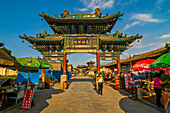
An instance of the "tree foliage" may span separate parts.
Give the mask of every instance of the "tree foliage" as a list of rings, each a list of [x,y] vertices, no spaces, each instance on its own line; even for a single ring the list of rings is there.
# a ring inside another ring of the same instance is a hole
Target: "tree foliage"
[[[10,52],[12,51],[4,47],[2,48],[0,48],[2,50],[8,54],[11,55],[12,52]]]

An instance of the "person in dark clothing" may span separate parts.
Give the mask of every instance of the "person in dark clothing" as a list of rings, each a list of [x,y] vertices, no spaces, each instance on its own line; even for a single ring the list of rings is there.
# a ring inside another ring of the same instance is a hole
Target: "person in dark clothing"
[[[158,107],[159,107],[163,106],[160,101],[162,90],[163,87],[161,86],[167,83],[168,81],[168,79],[163,82],[162,81],[160,78],[161,77],[161,73],[156,73],[155,75],[154,84],[154,88],[156,95],[156,102]]]
[[[120,77],[121,83],[121,89],[125,89],[125,82],[124,75],[121,71],[120,73]]]
[[[7,86],[11,86],[12,84],[11,83],[12,79],[9,79],[0,86],[2,87]]]
[[[4,97],[1,93],[0,95],[0,99],[2,99],[4,104],[3,105],[5,105],[9,102],[9,98],[10,94],[3,94],[5,95]],[[13,85],[11,83],[12,79],[9,79],[0,86],[2,87],[9,86]],[[5,101],[6,98],[7,101]],[[5,98],[5,99],[4,100],[4,98]],[[4,103],[4,102],[5,102],[6,103]]]

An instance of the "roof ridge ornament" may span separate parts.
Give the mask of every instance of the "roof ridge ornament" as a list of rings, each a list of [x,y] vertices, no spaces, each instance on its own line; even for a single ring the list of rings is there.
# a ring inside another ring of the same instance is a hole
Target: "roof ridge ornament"
[[[66,9],[65,8],[64,13],[61,13],[61,17],[64,18],[68,16],[70,14],[68,13],[69,11],[70,10]]]
[[[96,8],[95,10],[95,14],[100,18],[102,14],[100,11],[100,8]]]
[[[122,32],[121,34],[119,31],[120,30],[116,30],[115,32],[117,37],[118,36],[120,38],[126,38],[127,36],[127,32],[124,37]]]

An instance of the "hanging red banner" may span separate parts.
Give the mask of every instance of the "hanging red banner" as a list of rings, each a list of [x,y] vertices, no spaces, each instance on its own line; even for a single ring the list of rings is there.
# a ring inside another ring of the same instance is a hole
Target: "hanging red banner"
[[[121,89],[121,84],[120,77],[119,76],[115,76],[115,88]]]

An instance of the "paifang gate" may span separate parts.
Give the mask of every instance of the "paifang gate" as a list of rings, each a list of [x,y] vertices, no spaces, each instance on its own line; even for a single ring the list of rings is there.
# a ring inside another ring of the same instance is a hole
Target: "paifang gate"
[[[43,17],[42,20],[45,19],[54,32],[54,34],[47,34],[46,30],[45,29],[43,33],[36,34],[35,38],[32,36],[28,36],[24,34],[24,36],[18,36],[22,39],[24,39],[31,43],[33,49],[37,50],[43,54],[43,59],[46,60],[63,60],[63,75],[66,75],[66,58],[68,54],[77,53],[87,53],[96,54],[97,64],[97,72],[99,75],[100,71],[100,60],[117,60],[117,64],[118,74],[120,74],[120,54],[124,51],[130,48],[130,44],[137,39],[143,38],[137,34],[138,35],[131,36],[127,36],[127,34],[124,35],[117,30],[116,29],[115,33],[111,34],[111,31],[118,19],[120,20],[122,19],[118,18],[124,14],[119,12],[108,16],[108,12],[105,16],[101,16],[102,14],[99,8],[96,8],[94,14],[69,14],[68,8],[64,10],[64,13],[61,13],[61,17],[58,17],[55,13],[55,17],[44,13],[43,12],[38,14]]]

